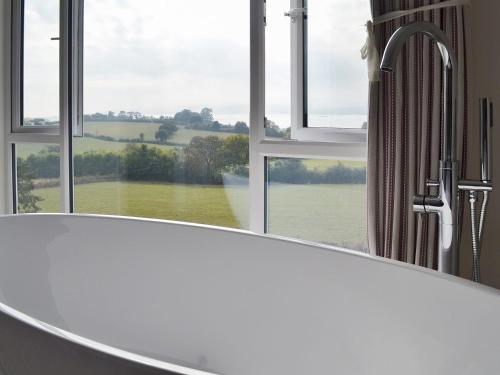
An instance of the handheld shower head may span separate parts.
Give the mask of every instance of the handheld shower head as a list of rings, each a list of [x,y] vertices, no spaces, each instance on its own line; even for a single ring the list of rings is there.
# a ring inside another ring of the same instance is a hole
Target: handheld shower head
[[[480,98],[480,125],[481,159],[481,180],[484,182],[491,182],[492,178],[491,157],[491,129],[493,126],[493,104],[489,99],[485,98]]]

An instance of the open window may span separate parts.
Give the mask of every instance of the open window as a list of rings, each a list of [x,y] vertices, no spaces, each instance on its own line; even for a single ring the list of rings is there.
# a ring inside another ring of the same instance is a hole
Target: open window
[[[252,62],[252,125],[250,174],[252,202],[251,229],[257,232],[296,238],[366,251],[366,143],[368,96],[368,78],[365,65],[361,59],[359,49],[366,37],[364,24],[370,15],[370,2],[363,0],[269,0],[253,5]]]
[[[82,77],[81,61],[83,56],[74,43],[70,44],[69,39],[77,40],[83,37],[79,30],[78,18],[81,14],[82,1],[72,2],[71,6],[64,6],[60,0],[12,0],[11,5],[12,20],[11,35],[12,50],[11,61],[12,74],[11,89],[11,133],[52,134],[59,134],[66,115],[62,110],[62,102],[69,98],[65,93],[66,89],[72,90],[70,99],[74,101],[75,120],[72,125],[74,134],[82,134],[81,108],[82,100],[77,82]],[[65,17],[61,20],[61,15],[64,10]],[[66,58],[73,54],[71,59]]]
[[[369,15],[369,1],[360,0],[266,0],[191,0],[184,2],[162,0],[130,1],[125,5],[117,1],[85,0],[12,0],[12,120],[7,137],[11,170],[12,212],[47,211],[112,214],[178,220],[237,228],[366,250],[365,227],[366,127],[368,88],[366,69],[358,54],[365,34],[363,24]],[[19,190],[31,190],[35,203],[19,202]],[[177,20],[165,23],[165,14],[175,14]],[[355,202],[355,210],[344,207],[347,201]]]
[[[59,51],[60,27],[59,17],[60,11],[59,0],[13,0],[12,7],[13,23],[12,34],[13,53],[12,58],[12,133],[57,133],[60,125],[59,101],[60,73],[60,55]]]
[[[368,82],[365,63],[360,59],[359,48],[366,37],[363,25],[370,16],[369,2],[364,0],[290,0],[290,10],[285,13],[290,18],[291,68],[291,101],[292,105],[291,118],[292,127],[291,132],[292,139],[304,141],[337,142],[366,142]]]

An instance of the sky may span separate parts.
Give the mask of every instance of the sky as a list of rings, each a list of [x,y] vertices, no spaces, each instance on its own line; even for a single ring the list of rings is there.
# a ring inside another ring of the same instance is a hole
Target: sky
[[[249,0],[85,0],[84,49],[84,112],[137,111],[151,115],[172,114],[184,108],[199,110],[204,107],[213,108],[215,113],[232,115],[249,114]],[[365,39],[365,23],[369,16],[369,0],[309,0],[309,108],[311,113],[361,115],[366,113],[368,84],[365,62],[361,60],[359,51]],[[57,35],[58,0],[26,0],[25,115],[29,117],[53,117],[57,115],[58,96],[57,71],[57,42],[50,41],[50,37]],[[267,0],[268,24],[266,31],[266,110],[268,114],[281,115],[290,111],[290,20],[282,14],[290,8],[289,0]]]

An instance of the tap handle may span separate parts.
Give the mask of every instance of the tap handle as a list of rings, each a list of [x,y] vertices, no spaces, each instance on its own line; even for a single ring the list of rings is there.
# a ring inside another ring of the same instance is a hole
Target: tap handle
[[[493,126],[493,105],[491,101],[487,98],[480,98],[480,131],[481,153],[481,181],[488,182],[492,180],[491,155],[491,129]]]

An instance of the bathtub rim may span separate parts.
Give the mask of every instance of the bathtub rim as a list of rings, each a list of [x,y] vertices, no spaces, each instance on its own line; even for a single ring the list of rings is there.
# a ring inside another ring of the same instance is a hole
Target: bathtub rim
[[[500,298],[500,290],[451,275],[444,274],[422,267],[355,251],[318,243],[272,235],[263,235],[244,230],[192,223],[155,219],[109,215],[81,214],[40,213],[34,214],[16,214],[0,215],[0,219],[31,217],[71,217],[93,219],[109,219],[113,220],[163,224],[238,234],[250,237],[262,238],[267,240],[299,244],[327,251],[339,252],[349,256],[365,258],[372,261],[384,263],[411,271],[425,274],[443,279],[448,282],[470,289],[474,289],[481,293],[495,297]],[[221,375],[218,373],[201,370],[156,359],[110,346],[67,331],[41,321],[5,304],[0,301],[0,312],[10,317],[41,331],[78,345],[115,357],[128,361],[158,369],[168,371],[182,375]]]
[[[122,221],[163,224],[185,227],[198,228],[210,231],[214,231],[238,234],[248,237],[259,238],[271,241],[283,242],[296,244],[314,248],[325,251],[341,253],[348,256],[367,259],[376,262],[393,266],[415,272],[421,273],[442,279],[471,289],[480,290],[489,294],[500,297],[500,290],[490,286],[474,282],[464,278],[443,273],[424,267],[404,262],[382,257],[372,255],[358,251],[321,243],[299,239],[270,234],[259,234],[247,230],[203,224],[171,220],[114,215],[75,213],[24,213],[22,214],[0,214],[0,220],[7,218],[38,217],[60,217],[96,219],[108,219]]]

